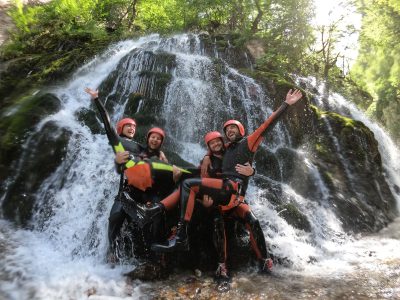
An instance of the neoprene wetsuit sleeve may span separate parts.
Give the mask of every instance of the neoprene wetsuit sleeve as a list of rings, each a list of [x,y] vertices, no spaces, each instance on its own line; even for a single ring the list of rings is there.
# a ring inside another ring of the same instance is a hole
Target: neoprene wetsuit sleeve
[[[93,100],[99,112],[105,128],[107,137],[108,137],[110,143],[113,147],[113,151],[116,152],[115,147],[119,144],[119,140],[118,136],[115,131],[111,126],[110,118],[104,106],[100,101],[99,98],[96,98]]]
[[[254,153],[257,149],[263,139],[264,136],[267,130],[268,129],[272,129],[273,127],[276,123],[278,119],[286,110],[289,105],[285,102],[283,102],[283,104],[269,116],[265,122],[251,134],[247,137],[248,145],[249,150]]]
[[[114,161],[115,165],[115,169],[118,174],[122,174],[125,169],[123,164],[119,164],[115,162]]]

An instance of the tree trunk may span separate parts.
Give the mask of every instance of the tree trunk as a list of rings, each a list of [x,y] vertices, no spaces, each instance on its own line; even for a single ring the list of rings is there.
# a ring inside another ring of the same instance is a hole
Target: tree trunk
[[[261,20],[263,15],[263,11],[261,7],[260,2],[259,0],[255,0],[255,4],[258,12],[257,15],[252,24],[251,31],[254,35],[258,30],[258,26]]]
[[[136,7],[139,0],[133,0],[131,10],[130,8],[131,12],[131,15],[129,19],[128,25],[128,29],[131,30],[132,26],[137,14],[137,10]]]

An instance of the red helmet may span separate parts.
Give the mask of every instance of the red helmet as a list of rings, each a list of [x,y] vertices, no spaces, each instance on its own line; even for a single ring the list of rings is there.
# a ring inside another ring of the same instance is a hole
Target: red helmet
[[[225,122],[223,126],[224,132],[226,131],[226,127],[230,125],[236,125],[238,127],[240,135],[243,137],[245,135],[245,131],[244,127],[239,121],[235,120],[227,120],[229,121]]]
[[[149,138],[151,133],[156,133],[160,134],[162,138],[162,142],[164,141],[165,137],[165,133],[163,129],[156,127],[154,127],[150,129],[147,133],[146,141],[148,141]]]
[[[208,143],[212,140],[216,139],[217,138],[221,138],[219,139],[223,140],[223,138],[221,134],[217,131],[213,131],[208,133],[207,133],[204,138],[206,144],[208,147]]]
[[[133,119],[129,118],[125,118],[121,120],[117,123],[116,128],[117,126],[117,134],[120,135],[122,134],[123,128],[124,126],[129,124],[137,126],[136,125],[136,121]]]

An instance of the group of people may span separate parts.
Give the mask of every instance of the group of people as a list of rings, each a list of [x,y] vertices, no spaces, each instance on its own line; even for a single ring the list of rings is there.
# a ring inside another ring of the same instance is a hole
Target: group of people
[[[286,109],[301,99],[302,94],[299,90],[289,91],[284,102],[263,124],[252,133],[246,136],[244,127],[238,120],[229,120],[223,126],[223,135],[217,131],[212,131],[206,134],[204,139],[208,150],[197,169],[182,169],[170,164],[161,149],[165,136],[164,130],[156,127],[149,130],[146,137],[146,146],[142,146],[133,140],[136,129],[136,121],[127,117],[118,122],[115,131],[111,126],[108,114],[98,98],[98,91],[86,88],[101,115],[107,135],[115,153],[116,170],[121,174],[120,188],[109,217],[109,239],[111,250],[125,218],[136,218],[137,222],[143,226],[152,226],[153,235],[150,239],[152,253],[163,253],[189,250],[188,229],[199,203],[214,216],[213,242],[217,253],[218,265],[216,269],[216,279],[226,281],[230,279],[227,264],[227,244],[224,224],[226,219],[233,218],[243,223],[249,232],[251,245],[259,262],[259,272],[269,274],[273,266],[273,262],[269,253],[261,226],[245,199],[249,179],[255,171],[251,165],[255,154],[267,130],[271,128]],[[168,212],[179,209],[179,218],[176,233],[166,240],[166,232],[159,228],[163,226],[159,218]],[[121,198],[127,199],[132,201],[121,201]]]

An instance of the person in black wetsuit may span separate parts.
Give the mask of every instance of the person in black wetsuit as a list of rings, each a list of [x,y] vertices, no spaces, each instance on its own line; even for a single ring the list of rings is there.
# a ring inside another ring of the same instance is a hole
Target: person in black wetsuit
[[[133,119],[127,118],[123,119],[117,123],[116,131],[110,126],[110,119],[104,105],[98,100],[98,92],[88,88],[84,89],[91,97],[99,112],[105,127],[106,133],[115,153],[115,159],[117,170],[121,175],[119,191],[110,213],[108,235],[110,243],[110,249],[109,253],[113,253],[114,242],[126,217],[139,217],[135,209],[135,204],[132,198],[137,199],[151,199],[155,193],[154,191],[170,191],[175,185],[174,173],[181,172],[185,175],[191,174],[191,172],[168,164],[164,153],[159,149],[165,137],[164,131],[159,128],[153,128],[148,132],[147,139],[148,146],[144,147],[133,140],[136,129],[136,123]],[[113,255],[108,256],[113,260]],[[146,198],[142,195],[147,193]]]
[[[123,152],[116,152],[115,159],[117,170],[121,175],[121,181],[118,194],[115,200],[109,216],[109,224],[108,233],[110,248],[108,258],[111,262],[116,260],[115,256],[116,254],[115,247],[116,238],[120,232],[125,219],[130,220],[129,213],[123,208],[126,207],[126,195],[121,195],[125,192],[127,192],[131,198],[137,201],[146,203],[148,202],[152,203],[157,202],[171,192],[172,187],[169,187],[166,192],[162,193],[149,189],[144,192],[127,185],[124,179],[124,174],[121,170],[121,166],[129,160],[129,154],[128,150]],[[165,132],[160,128],[155,127],[148,131],[146,140],[147,147],[139,146],[142,150],[136,154],[137,156],[144,160],[157,159],[164,162],[168,162],[165,154],[161,151],[161,147],[165,138]],[[133,119],[123,119],[117,124],[117,133],[121,132],[120,136],[127,137],[127,134],[132,133],[132,128],[137,125],[132,123]],[[151,234],[153,242],[159,238],[163,231],[161,227],[164,224],[155,224],[147,235]],[[123,126],[118,126],[124,120]],[[118,129],[118,128],[123,127],[122,131]]]
[[[178,250],[187,251],[189,248],[187,232],[188,225],[192,217],[196,195],[201,192],[211,196],[214,204],[223,207],[234,207],[239,205],[243,201],[248,183],[248,178],[239,174],[235,167],[238,164],[244,164],[252,160],[255,152],[260,144],[267,129],[271,127],[288,107],[294,104],[301,99],[302,95],[299,90],[290,90],[287,94],[284,103],[257,129],[253,133],[246,137],[243,125],[238,121],[234,120],[230,120],[224,124],[224,133],[229,142],[225,153],[222,160],[222,178],[196,178],[186,179],[182,184],[180,200],[181,206],[181,214],[176,236],[168,246],[158,244],[152,246],[152,249],[162,252],[168,252]],[[263,257],[260,261],[260,265],[261,271],[269,272],[272,267],[272,260],[268,257]],[[203,162],[206,166],[208,162]]]
[[[142,160],[136,151],[137,147],[132,145],[131,141],[117,134],[110,124],[110,119],[104,105],[98,100],[98,92],[88,88],[84,90],[89,94],[99,111],[106,131],[107,136],[114,152],[116,153],[129,151],[128,158],[120,167],[120,171],[124,173],[127,179],[128,184],[142,191],[145,191],[150,188],[159,189],[166,185],[171,186],[175,185],[176,178],[174,175],[177,170],[181,172],[180,179],[182,180],[186,178],[195,176],[198,170],[194,169],[183,169],[158,160]]]
[[[244,224],[250,235],[250,243],[255,254],[260,263],[269,264],[269,268],[263,268],[267,270],[272,270],[272,259],[265,260],[270,257],[267,249],[265,239],[262,229],[258,220],[247,203],[242,199],[237,205],[225,206],[217,206],[221,214],[216,216],[214,221],[215,225],[214,234],[214,243],[217,250],[219,263],[216,272],[216,278],[221,281],[225,281],[229,280],[227,264],[226,265],[227,253],[225,227],[225,220],[230,219],[238,220]],[[208,177],[217,178],[222,176],[222,167],[223,157],[225,150],[222,137],[219,132],[211,132],[206,135],[205,140],[210,151],[202,161],[202,177]],[[236,164],[235,169],[239,174],[243,175],[243,171],[247,168],[247,176],[252,176],[255,172],[248,162],[244,165]]]

